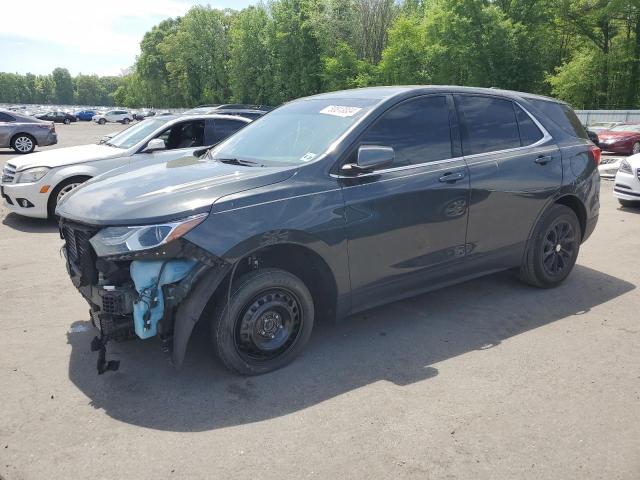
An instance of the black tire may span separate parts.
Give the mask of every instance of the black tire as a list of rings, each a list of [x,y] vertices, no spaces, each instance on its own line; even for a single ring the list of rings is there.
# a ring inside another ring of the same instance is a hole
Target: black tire
[[[102,118],[103,119],[99,119],[98,122],[100,125],[104,125],[106,123],[106,119]]]
[[[78,186],[79,185],[90,179],[90,177],[84,176],[79,176],[77,177],[72,177],[65,180],[60,183],[54,188],[49,196],[48,203],[48,215],[50,219],[55,219],[55,211],[58,201],[58,197],[62,191],[72,185]],[[72,187],[69,191],[72,189],[76,187]]]
[[[129,125],[130,121],[128,118],[124,118],[126,119],[123,119],[123,124],[127,125],[128,123]]]
[[[546,211],[537,224],[532,237],[529,241],[519,273],[520,279],[526,283],[541,288],[552,288],[563,282],[574,267],[578,255],[582,237],[580,224],[573,210],[563,205],[555,204]]]
[[[314,318],[314,307],[312,297],[308,289],[299,278],[284,270],[272,268],[266,268],[246,274],[233,283],[230,300],[227,305],[227,290],[217,299],[211,323],[211,338],[218,357],[227,368],[242,375],[259,375],[281,368],[291,362],[301,351],[309,339],[313,328]]]
[[[634,201],[630,200],[618,199],[619,204],[623,207],[626,208],[634,208],[640,206],[640,201]]]
[[[21,133],[14,136],[11,140],[11,146],[13,150],[20,154],[25,154],[32,153],[35,149],[37,143],[34,137],[25,133]]]
[[[64,124],[69,125],[71,122],[72,121],[68,118],[65,118],[63,121]]]
[[[634,142],[631,149],[630,154],[632,155],[640,153],[640,142]]]

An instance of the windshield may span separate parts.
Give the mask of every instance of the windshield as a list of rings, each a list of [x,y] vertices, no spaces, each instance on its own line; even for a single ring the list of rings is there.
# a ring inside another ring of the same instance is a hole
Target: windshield
[[[124,149],[127,149],[135,145],[144,139],[154,131],[170,120],[169,118],[159,118],[155,119],[148,119],[133,126],[121,132],[109,139],[105,144],[111,146]]]
[[[223,160],[233,159],[249,161],[265,165],[300,164],[312,161],[322,154],[351,126],[370,110],[379,101],[372,99],[314,99],[295,101],[279,108],[250,124],[210,151],[210,158]]]
[[[640,132],[640,125],[620,125],[610,129],[610,131],[621,132],[633,132],[635,133]]]

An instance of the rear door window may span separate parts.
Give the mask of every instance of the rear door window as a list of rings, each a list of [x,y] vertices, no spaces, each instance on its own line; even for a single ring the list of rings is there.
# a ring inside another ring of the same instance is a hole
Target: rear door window
[[[471,155],[520,147],[521,143],[516,116],[513,104],[510,100],[474,95],[457,95],[456,102],[462,125],[461,131],[464,155]]]
[[[519,132],[522,146],[526,146],[534,144],[543,138],[543,134],[529,115],[521,108],[516,104],[514,104],[518,125]]]
[[[228,119],[215,119],[215,132],[214,143],[222,140],[226,138],[242,128],[247,124],[238,120]]]
[[[362,138],[361,144],[368,145],[390,146],[394,148],[395,156],[393,167],[424,163],[451,158],[452,154],[451,136],[449,120],[449,109],[445,96],[426,96],[403,102],[383,114],[369,129]]]
[[[540,110],[564,131],[574,137],[588,139],[588,135],[584,127],[571,107],[565,104],[556,102],[538,99],[527,98],[527,100]]]

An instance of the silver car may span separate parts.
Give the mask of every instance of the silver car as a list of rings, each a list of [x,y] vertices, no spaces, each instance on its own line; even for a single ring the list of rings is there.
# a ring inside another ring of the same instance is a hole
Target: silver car
[[[57,136],[53,122],[44,121],[8,110],[0,109],[0,148],[13,148],[17,153],[24,154],[30,153],[35,149],[36,145],[43,146],[53,145],[57,143]]]

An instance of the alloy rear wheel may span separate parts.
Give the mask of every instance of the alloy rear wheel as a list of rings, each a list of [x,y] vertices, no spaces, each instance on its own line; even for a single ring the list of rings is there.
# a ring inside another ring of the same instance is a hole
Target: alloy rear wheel
[[[532,238],[528,241],[526,250],[519,274],[521,280],[532,285],[542,288],[549,288],[554,287],[562,283],[573,269],[579,252],[582,236],[580,224],[574,211],[565,205],[555,204],[548,209],[536,225]]]
[[[27,134],[21,134],[13,138],[11,143],[12,148],[17,152],[21,154],[27,154],[32,152],[35,148],[36,143],[33,137]]]

